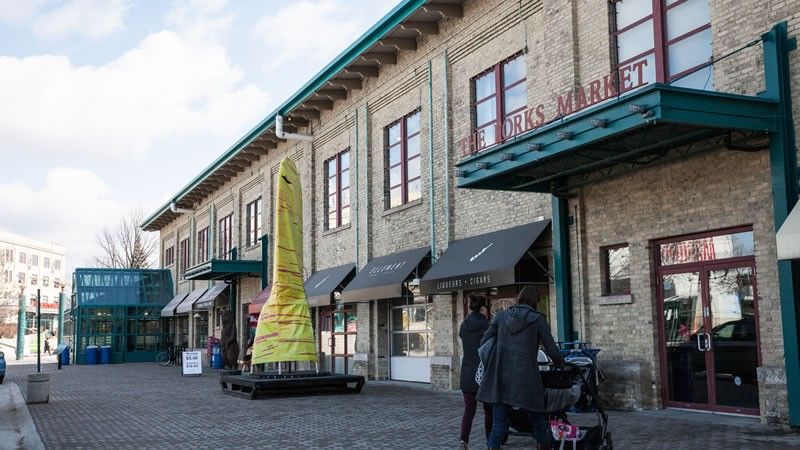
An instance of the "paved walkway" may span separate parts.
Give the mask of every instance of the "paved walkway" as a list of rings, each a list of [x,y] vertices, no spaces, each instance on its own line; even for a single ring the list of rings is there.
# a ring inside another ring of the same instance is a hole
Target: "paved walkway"
[[[369,382],[360,395],[327,395],[284,397],[252,401],[224,395],[218,384],[218,372],[207,372],[201,377],[182,378],[178,367],[161,367],[153,363],[102,366],[68,366],[57,372],[54,364],[46,364],[43,370],[51,374],[52,391],[50,404],[28,406],[46,449],[77,448],[93,449],[206,448],[398,448],[457,448],[461,408],[461,394],[432,393],[428,386],[403,383]],[[654,411],[638,413],[612,412],[609,418],[616,449],[771,449],[800,448],[800,434],[785,432],[761,425],[754,419],[669,411]],[[35,365],[10,365],[7,380],[21,382],[26,374],[35,370]],[[472,435],[473,448],[485,448],[480,429],[481,418],[479,412]],[[507,448],[531,448],[531,438],[514,436],[508,442]]]

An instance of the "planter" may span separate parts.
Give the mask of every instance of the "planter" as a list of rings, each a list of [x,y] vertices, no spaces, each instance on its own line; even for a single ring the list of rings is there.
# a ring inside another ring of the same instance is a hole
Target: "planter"
[[[29,374],[27,377],[27,390],[26,403],[30,404],[37,403],[46,403],[49,401],[50,387],[50,379],[49,374],[41,373]]]

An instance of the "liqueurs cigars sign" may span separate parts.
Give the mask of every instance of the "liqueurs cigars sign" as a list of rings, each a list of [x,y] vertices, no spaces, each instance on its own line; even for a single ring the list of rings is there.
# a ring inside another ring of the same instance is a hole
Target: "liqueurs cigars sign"
[[[648,64],[646,59],[625,66],[621,66],[617,72],[607,75],[559,95],[555,100],[556,109],[548,111],[543,103],[534,106],[507,117],[492,127],[488,127],[472,133],[458,142],[462,156],[467,156],[485,149],[496,143],[500,143],[510,138],[536,129],[546,124],[623,93],[642,86],[646,85],[644,70]],[[495,133],[495,139],[486,136],[487,131]]]

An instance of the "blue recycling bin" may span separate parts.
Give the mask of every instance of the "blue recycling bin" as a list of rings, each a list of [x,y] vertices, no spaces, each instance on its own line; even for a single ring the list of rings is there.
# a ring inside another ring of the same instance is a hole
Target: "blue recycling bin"
[[[211,368],[216,369],[223,369],[222,356],[220,346],[215,344],[212,348],[211,363]]]
[[[64,366],[69,365],[70,361],[70,350],[69,346],[64,346],[58,357],[61,359],[61,365]]]
[[[98,364],[99,355],[99,351],[98,347],[94,345],[86,346],[86,365],[94,365]]]
[[[111,346],[105,345],[100,347],[100,364],[110,364],[111,356]]]

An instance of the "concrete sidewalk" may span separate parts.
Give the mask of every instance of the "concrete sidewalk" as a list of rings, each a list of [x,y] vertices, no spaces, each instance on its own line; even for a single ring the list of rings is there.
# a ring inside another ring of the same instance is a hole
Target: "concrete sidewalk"
[[[12,382],[6,382],[0,386],[0,450],[20,449],[31,450],[45,449],[37,431],[20,390],[17,384]]]

